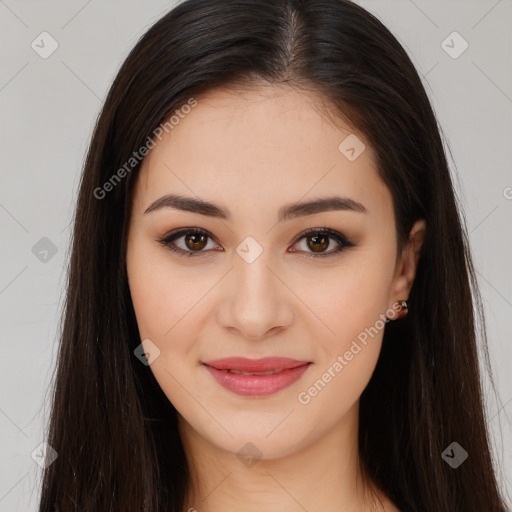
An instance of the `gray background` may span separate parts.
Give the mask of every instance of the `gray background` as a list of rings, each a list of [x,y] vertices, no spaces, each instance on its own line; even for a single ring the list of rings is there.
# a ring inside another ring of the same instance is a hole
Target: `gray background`
[[[1,152],[0,221],[1,237],[0,304],[4,357],[1,361],[0,427],[1,441],[0,484],[0,511],[35,511],[38,497],[37,480],[40,468],[30,456],[42,441],[44,423],[48,408],[46,393],[55,362],[57,325],[64,294],[64,269],[68,255],[70,224],[76,199],[78,179],[94,121],[116,71],[141,34],[176,3],[164,1],[76,0],[68,1],[0,0],[0,147]],[[378,16],[401,41],[424,78],[424,82],[452,152],[451,168],[456,175],[457,192],[463,205],[487,315],[491,360],[499,394],[497,402],[486,379],[484,384],[493,445],[501,470],[498,475],[504,488],[512,479],[512,346],[510,334],[512,329],[512,244],[511,240],[512,208],[512,30],[512,0],[387,0],[366,0],[359,3]],[[59,43],[56,51],[44,60],[30,45],[40,43],[43,30]],[[457,31],[470,46],[456,58],[465,43],[452,32]],[[36,250],[53,245],[56,254]]]

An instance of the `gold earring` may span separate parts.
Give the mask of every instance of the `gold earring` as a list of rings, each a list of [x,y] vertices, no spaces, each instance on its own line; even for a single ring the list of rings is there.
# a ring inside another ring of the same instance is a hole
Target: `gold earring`
[[[400,309],[396,312],[395,316],[392,320],[396,320],[401,318],[407,315],[408,313],[408,299],[404,299],[406,300],[401,300],[395,303],[400,305]],[[389,319],[387,320],[391,320],[392,319]]]

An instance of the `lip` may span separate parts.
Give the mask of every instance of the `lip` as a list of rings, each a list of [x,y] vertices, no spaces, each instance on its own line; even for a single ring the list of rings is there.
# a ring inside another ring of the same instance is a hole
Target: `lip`
[[[255,360],[240,358],[225,358],[203,363],[204,366],[218,383],[231,392],[243,396],[267,396],[275,393],[293,384],[304,374],[312,363],[305,361],[299,361],[287,358],[271,357]],[[251,372],[281,371],[270,375],[247,375],[231,373],[227,370]]]
[[[301,361],[289,358],[277,357],[267,357],[259,359],[250,359],[242,357],[230,357],[203,362],[206,365],[221,370],[233,370],[249,372],[259,372],[272,371],[280,369],[292,369],[307,364],[309,361]]]

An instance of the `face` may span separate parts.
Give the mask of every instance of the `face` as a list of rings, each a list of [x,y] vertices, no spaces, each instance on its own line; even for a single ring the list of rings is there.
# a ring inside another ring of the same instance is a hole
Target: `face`
[[[266,87],[238,92],[219,89],[197,99],[197,104],[160,138],[143,163],[135,187],[127,249],[127,273],[141,339],[156,380],[179,413],[181,425],[216,447],[235,453],[250,440],[268,459],[286,455],[311,443],[355,414],[361,394],[373,373],[380,351],[385,317],[394,314],[393,303],[408,296],[417,260],[412,251],[397,259],[395,222],[391,194],[377,174],[375,155],[366,139],[346,125],[334,126],[323,116],[317,98],[291,89]],[[249,367],[228,361],[227,368],[256,371],[282,369],[275,376],[239,375],[203,364],[231,356],[256,360],[269,357],[294,359],[296,368],[284,370],[285,361],[270,362],[268,366]],[[187,202],[158,201],[170,194],[211,204],[187,211]],[[295,204],[337,197],[329,206],[290,207]]]

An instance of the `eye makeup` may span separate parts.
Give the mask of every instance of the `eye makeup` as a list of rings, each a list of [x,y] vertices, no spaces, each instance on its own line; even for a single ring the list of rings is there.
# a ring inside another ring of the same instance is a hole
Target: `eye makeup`
[[[331,240],[338,244],[336,249],[325,252],[318,253],[299,250],[294,249],[290,252],[299,254],[304,257],[312,259],[331,257],[340,253],[348,248],[354,247],[358,245],[351,241],[342,233],[336,230],[325,228],[311,228],[303,232],[294,239],[293,246],[304,239],[329,240],[328,247]],[[189,240],[193,237],[203,241],[207,239],[214,241],[216,239],[207,230],[197,227],[188,227],[175,230],[157,241],[163,245],[172,252],[180,256],[185,257],[202,258],[211,255],[212,249],[204,250],[204,247],[196,251],[184,249],[176,245],[175,241],[184,238]],[[220,252],[217,248],[213,251]],[[193,242],[197,244],[202,242]]]

